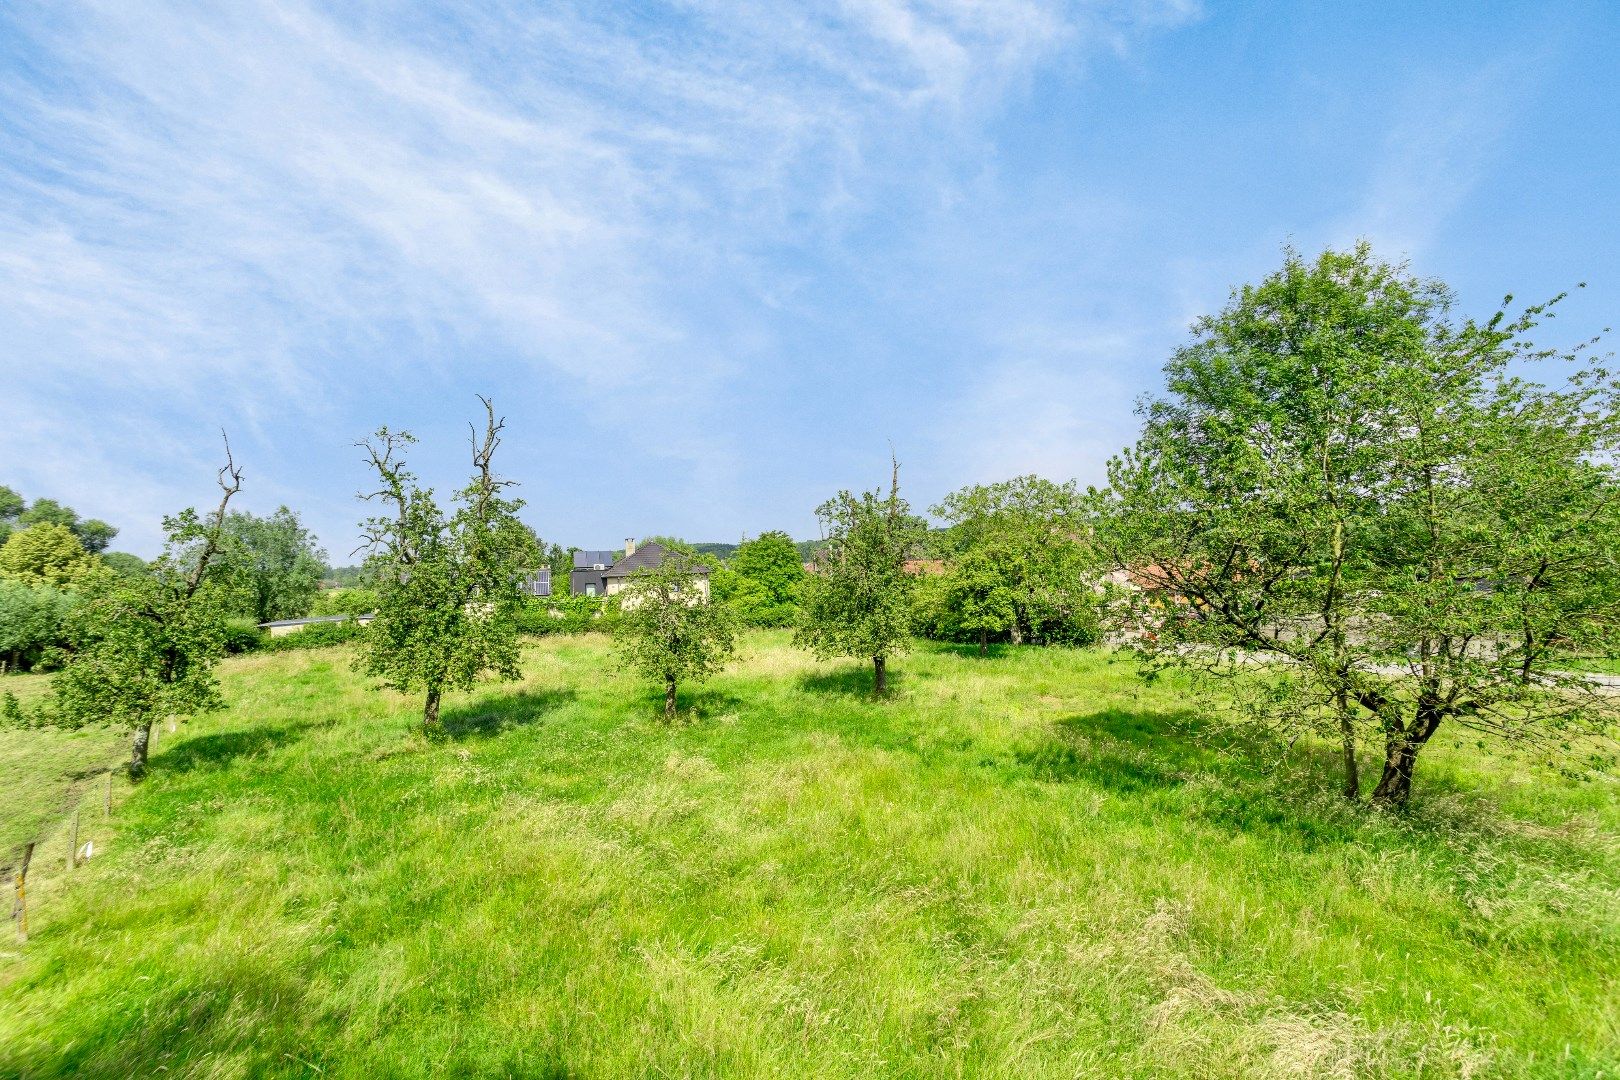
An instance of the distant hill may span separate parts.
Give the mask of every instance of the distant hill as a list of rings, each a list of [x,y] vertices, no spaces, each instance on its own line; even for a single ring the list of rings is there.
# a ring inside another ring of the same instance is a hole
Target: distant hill
[[[698,542],[688,545],[701,554],[712,555],[724,560],[729,560],[735,553],[739,545],[735,543],[707,542]],[[823,546],[826,541],[818,540],[795,541],[801,558],[808,561],[815,550]]]
[[[739,545],[735,544],[715,542],[711,543],[695,543],[691,545],[699,554],[714,555],[722,559],[730,559],[735,553]]]

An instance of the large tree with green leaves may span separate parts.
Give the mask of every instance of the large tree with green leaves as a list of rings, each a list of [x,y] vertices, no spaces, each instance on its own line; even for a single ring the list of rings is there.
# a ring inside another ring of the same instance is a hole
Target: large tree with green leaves
[[[886,497],[880,490],[855,494],[843,490],[816,509],[825,545],[814,560],[814,570],[804,581],[795,640],[822,658],[841,656],[871,658],[876,694],[887,691],[887,661],[910,644],[912,625],[911,596],[914,580],[904,566],[923,543],[927,527],[900,495],[897,461],[892,468],[890,489]]]
[[[716,569],[712,577],[715,598],[731,607],[741,621],[752,626],[790,626],[797,616],[799,595],[806,575],[798,547],[784,531],[768,531],[741,543],[725,565]]]
[[[1420,752],[1442,726],[1453,724],[1566,754],[1591,750],[1613,717],[1613,702],[1566,669],[1575,654],[1612,649],[1620,616],[1620,494],[1612,463],[1620,439],[1615,378],[1583,348],[1559,355],[1527,340],[1551,304],[1485,320],[1453,319],[1450,291],[1376,259],[1364,245],[1307,261],[1290,251],[1281,270],[1236,293],[1222,313],[1202,319],[1166,367],[1167,390],[1144,404],[1140,441],[1110,464],[1110,488],[1099,497],[1101,546],[1138,587],[1123,591],[1118,612],[1150,663],[1214,675],[1235,692],[1247,716],[1293,735],[1313,727],[1339,741],[1347,796],[1359,795],[1358,745],[1368,733],[1379,742],[1383,766],[1372,799],[1378,805],[1405,805]],[[1561,364],[1546,383],[1527,379],[1537,365]]]
[[[220,564],[219,570],[239,596],[243,612],[258,622],[302,617],[310,613],[324,573],[326,554],[295,512],[283,505],[270,515],[261,517],[248,512],[232,512],[226,520],[226,530],[232,540],[229,558]]]
[[[59,525],[72,531],[87,551],[97,554],[105,550],[118,533],[118,528],[98,519],[81,519],[76,511],[53,499],[40,497],[24,509],[19,506],[14,516],[16,524],[21,527],[42,524]],[[20,504],[20,500],[14,491],[3,489],[12,499],[0,494],[0,518],[4,518],[6,506],[13,501]]]
[[[624,589],[614,595],[620,609],[613,631],[621,667],[659,681],[665,689],[664,720],[674,721],[679,683],[702,679],[722,669],[734,650],[734,623],[731,611],[708,596],[701,581],[706,569],[689,549],[673,548],[659,566],[635,570]]]
[[[213,669],[223,653],[229,594],[209,571],[230,544],[224,526],[230,499],[241,490],[242,472],[231,458],[227,442],[227,462],[218,473],[222,496],[216,509],[204,517],[191,508],[163,521],[168,541],[164,552],[143,575],[121,575],[100,567],[81,584],[82,602],[72,608],[66,621],[67,663],[53,680],[55,711],[59,723],[74,727],[96,724],[125,724],[132,730],[131,779],[144,777],[152,723],[164,717],[181,718],[223,706]]]
[[[1005,561],[994,547],[970,547],[957,555],[950,564],[942,584],[944,605],[950,620],[956,628],[976,638],[980,656],[987,655],[990,635],[1015,632],[1019,625],[1018,600]]]
[[[73,588],[96,568],[97,563],[70,529],[57,523],[39,522],[13,532],[0,548],[0,577],[27,585],[57,588]]]
[[[1090,639],[1095,621],[1095,595],[1090,581],[1094,560],[1078,491],[1073,483],[1058,484],[1031,474],[999,483],[966,487],[946,497],[932,512],[949,524],[945,539],[951,570],[947,596],[963,628],[981,633],[981,646],[989,635],[1004,633],[1016,644],[1031,640],[1071,642]]]
[[[504,679],[518,678],[517,614],[524,601],[520,576],[539,560],[533,533],[516,517],[524,502],[504,495],[516,482],[498,477],[492,463],[506,421],[496,419],[491,401],[480,397],[487,416],[482,437],[473,429],[473,477],[455,496],[456,510],[447,516],[406,467],[402,452],[416,440],[408,433],[382,429],[361,444],[380,482],[379,488],[361,498],[387,506],[387,512],[363,523],[377,604],[376,616],[362,639],[356,667],[400,692],[424,692],[423,723],[430,732],[438,727],[442,695],[449,690],[466,689],[487,672]]]

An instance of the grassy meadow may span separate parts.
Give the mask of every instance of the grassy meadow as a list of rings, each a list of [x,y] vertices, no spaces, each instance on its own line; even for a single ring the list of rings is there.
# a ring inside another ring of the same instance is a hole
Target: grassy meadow
[[[165,1077],[838,1077],[1617,1076],[1620,1066],[1620,792],[1610,780],[1581,784],[1444,741],[1425,757],[1411,813],[1385,816],[1341,805],[1331,750],[1300,747],[1265,771],[1172,681],[1142,686],[1130,664],[1101,652],[923,646],[897,663],[891,699],[870,701],[867,666],[812,661],[775,634],[752,634],[731,671],[682,696],[682,722],[666,729],[655,689],[611,673],[609,646],[596,636],[544,639],[527,646],[524,679],[450,699],[443,739],[419,735],[417,701],[367,688],[342,648],[237,658],[222,669],[231,709],[159,734],[150,777],[138,790],[118,780],[112,817],[102,816],[100,771],[124,749],[110,734],[0,733],[0,799],[7,845],[82,801],[81,828],[98,857],[69,874],[62,832],[48,832],[30,876],[31,941],[0,946],[0,1076]],[[18,676],[6,686],[38,694],[43,682]]]

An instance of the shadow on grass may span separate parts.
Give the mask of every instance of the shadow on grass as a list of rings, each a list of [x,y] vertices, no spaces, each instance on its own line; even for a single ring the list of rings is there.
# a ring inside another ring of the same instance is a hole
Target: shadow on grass
[[[1291,746],[1225,725],[1193,710],[1165,711],[1110,709],[1057,720],[1051,738],[1016,753],[1019,764],[1038,780],[1051,783],[1082,783],[1120,797],[1162,800],[1160,808],[1230,833],[1261,833],[1305,851],[1353,843],[1375,843],[1411,850],[1449,852],[1457,840],[1504,845],[1504,824],[1497,810],[1474,789],[1437,768],[1420,775],[1421,787],[1410,810],[1396,814],[1372,809],[1365,798],[1377,778],[1378,756],[1365,747],[1361,766],[1362,800],[1352,803],[1340,795],[1343,776],[1338,747],[1325,743],[1300,741]],[[1578,840],[1539,831],[1533,843],[1563,858],[1583,858]]]
[[[103,1080],[196,1073],[180,1066],[204,1060],[217,1072],[243,1076],[317,1076],[360,1061],[363,1075],[399,1075],[411,1068],[410,1048],[384,1040],[358,1049],[341,1046],[342,1021],[325,1020],[310,1038],[311,1016],[320,1015],[322,1002],[309,969],[287,963],[264,964],[241,948],[215,947],[212,960],[201,966],[160,957],[154,969],[168,976],[131,983],[120,998],[105,996],[75,1007],[78,1015],[56,1021],[76,1031],[77,1038],[20,1040],[0,1047],[0,1076],[93,1078]],[[449,1074],[520,1076],[557,1080],[578,1076],[559,1047],[539,1039],[537,1045],[497,1048],[494,1062],[474,1048],[458,1049],[448,1064]],[[85,984],[69,981],[66,964],[51,969],[47,985],[77,989]],[[142,1039],[126,1037],[134,1015],[140,1017]]]
[[[504,732],[539,722],[547,715],[575,700],[577,693],[572,687],[523,692],[477,703],[470,706],[447,711],[440,717],[444,735],[453,740],[494,737]]]
[[[1055,738],[1018,753],[1018,759],[1040,780],[1058,783],[1080,781],[1120,794],[1178,787],[1198,768],[1207,765],[1211,752],[1196,741],[1203,722],[1191,711],[1163,712],[1135,712],[1111,708],[1094,714],[1072,716],[1055,722]]]
[[[799,676],[797,681],[800,689],[806,692],[826,696],[838,696],[859,697],[869,700],[878,700],[874,690],[875,679],[873,669],[870,663],[859,665],[852,665],[826,672],[807,673]],[[887,689],[885,696],[892,696],[904,677],[891,666],[886,673]]]
[[[929,643],[929,651],[941,655],[950,655],[970,660],[993,660],[1017,655],[1020,650],[1031,647],[1015,645],[1007,642],[992,642],[988,644],[986,652],[981,656],[977,642],[967,643],[938,641]]]
[[[681,690],[678,699],[678,711],[698,717],[723,715],[737,712],[747,704],[745,700],[734,693],[715,687],[705,685]],[[660,693],[656,698],[657,706],[661,711],[663,700]]]
[[[171,748],[160,745],[151,756],[151,768],[170,773],[180,773],[221,768],[240,758],[251,756],[289,744],[314,724],[305,722],[271,728],[257,728],[203,735],[188,739]]]

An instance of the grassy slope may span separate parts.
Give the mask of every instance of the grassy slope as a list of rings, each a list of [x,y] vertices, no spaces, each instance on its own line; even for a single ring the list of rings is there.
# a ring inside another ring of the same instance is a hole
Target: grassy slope
[[[870,703],[863,668],[806,661],[777,637],[756,636],[743,663],[693,698],[690,723],[663,730],[650,692],[604,672],[605,646],[594,638],[550,640],[532,648],[522,685],[490,688],[451,704],[452,738],[432,744],[409,732],[413,702],[366,689],[338,650],[243,659],[227,667],[232,710],[194,723],[159,747],[152,778],[115,815],[106,855],[70,876],[48,863],[37,886],[33,940],[0,960],[0,1075],[337,1076],[748,1076],[1613,1075],[1620,1062],[1620,799],[1612,784],[1572,786],[1516,765],[1482,767],[1463,749],[1438,749],[1420,779],[1422,805],[1404,821],[1349,811],[1332,798],[1325,756],[1263,778],[1205,737],[1173,686],[1139,687],[1127,667],[1094,654],[1026,649],[985,660],[935,647],[902,661],[896,701]]]
[[[22,733],[0,729],[0,874],[10,874],[25,842],[46,837],[64,845],[60,852],[40,847],[35,858],[65,858],[66,837],[55,837],[54,830],[80,801],[97,814],[102,814],[101,786],[108,770],[123,749],[126,740],[107,730],[67,732],[50,729]],[[43,676],[9,676],[0,685],[0,689],[16,694],[25,709],[33,708],[49,687]]]

